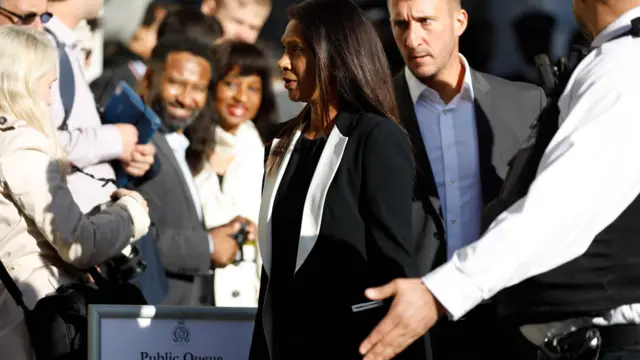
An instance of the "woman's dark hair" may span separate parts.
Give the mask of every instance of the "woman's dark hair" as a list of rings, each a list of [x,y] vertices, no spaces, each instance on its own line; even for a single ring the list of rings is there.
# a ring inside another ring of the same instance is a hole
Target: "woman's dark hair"
[[[235,69],[238,69],[240,76],[258,75],[262,82],[262,99],[260,107],[254,119],[255,124],[259,131],[275,123],[277,116],[275,97],[271,83],[271,66],[265,52],[257,45],[236,41],[227,41],[214,47],[215,61],[214,66],[217,67],[214,71],[215,77],[212,76],[210,98],[214,98],[217,83]],[[195,126],[195,121],[184,133],[190,141],[190,145],[187,151],[187,160],[193,173],[198,174],[202,169],[202,164],[213,152],[212,146],[200,140],[205,135]],[[209,121],[219,125],[219,115],[213,109]]]
[[[321,108],[325,123],[329,122],[329,101],[336,101],[339,107],[349,106],[359,111],[377,114],[398,123],[398,112],[389,68],[383,47],[372,24],[366,19],[363,11],[352,0],[306,0],[289,8],[289,19],[298,21],[301,27],[302,38],[306,48],[310,50],[315,59],[315,71]],[[266,170],[271,172],[279,166],[291,142],[295,132],[305,120],[309,111],[309,104],[300,114],[280,135],[281,140],[275,145]]]
[[[194,176],[199,174],[208,158],[213,152],[215,148],[215,133],[218,120],[213,102],[211,96],[208,96],[205,106],[196,119],[184,130],[184,134],[189,140],[189,145],[186,151],[185,158],[191,171]],[[209,86],[209,94],[212,94],[213,86]]]

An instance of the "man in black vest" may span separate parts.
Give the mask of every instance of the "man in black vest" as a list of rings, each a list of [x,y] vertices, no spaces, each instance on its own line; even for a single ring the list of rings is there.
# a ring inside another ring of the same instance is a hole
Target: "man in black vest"
[[[560,127],[551,140],[537,166],[537,174],[526,195],[497,217],[479,241],[457,251],[449,261],[421,279],[399,279],[382,287],[368,290],[367,295],[372,301],[395,296],[389,313],[360,347],[367,360],[389,359],[430,329],[441,314],[457,320],[483,301],[495,295],[501,317],[519,326],[526,338],[540,349],[541,359],[639,359],[640,354],[640,243],[637,239],[640,228],[640,162],[636,161],[640,150],[640,122],[636,117],[640,109],[640,66],[640,0],[573,0],[577,20],[593,39],[592,50],[576,68],[558,102]]]

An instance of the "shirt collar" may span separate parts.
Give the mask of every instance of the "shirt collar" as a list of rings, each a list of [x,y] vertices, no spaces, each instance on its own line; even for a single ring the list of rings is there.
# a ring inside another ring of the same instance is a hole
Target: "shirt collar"
[[[630,10],[623,14],[615,20],[610,24],[603,30],[598,34],[592,43],[592,47],[596,47],[600,46],[606,42],[619,35],[627,31],[631,28],[631,21],[635,18],[640,17],[640,5]]]
[[[74,47],[78,45],[79,41],[78,37],[74,31],[70,29],[61,21],[57,17],[53,16],[44,26],[51,31],[57,38],[60,42],[70,47]]]
[[[173,152],[181,153],[185,152],[190,144],[189,140],[181,133],[174,132],[172,133],[164,134],[166,140]]]
[[[424,84],[410,71],[408,67],[406,67],[404,72],[413,104],[416,104],[421,93],[429,87]],[[466,58],[462,54],[458,54],[465,69],[465,74],[464,78],[463,87],[461,90],[462,95],[466,97],[471,100],[474,99],[472,79],[471,76],[471,69]],[[437,95],[434,90],[428,89],[431,91]]]

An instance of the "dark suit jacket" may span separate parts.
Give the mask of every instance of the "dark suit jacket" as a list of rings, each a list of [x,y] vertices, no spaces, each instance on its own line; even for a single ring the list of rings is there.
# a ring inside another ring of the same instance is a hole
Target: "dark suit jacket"
[[[397,277],[412,277],[418,275],[411,232],[411,203],[414,171],[410,143],[400,127],[390,120],[371,114],[342,111],[337,117],[315,171],[305,202],[294,277],[295,292],[290,294],[293,303],[298,305],[290,309],[290,316],[299,321],[288,336],[294,340],[299,359],[361,359],[358,350],[359,345],[387,312],[389,303],[372,304],[371,308],[357,306],[371,302],[364,296],[365,288],[382,285]],[[279,169],[266,176],[259,220],[259,241],[263,264],[263,269],[258,310],[250,360],[268,359],[273,342],[271,334],[273,323],[280,320],[272,317],[272,289],[268,286],[271,264],[271,212],[278,187],[287,166],[294,140]],[[423,341],[413,344],[400,358],[418,360],[426,358]],[[301,135],[297,131],[295,140]]]
[[[176,159],[163,134],[157,133],[152,141],[156,148],[158,159],[161,165],[157,175],[136,188],[149,204],[151,223],[150,234],[155,240],[160,259],[167,273],[169,288],[162,305],[213,305],[210,252],[208,235],[198,217],[191,194]]]
[[[509,162],[525,141],[530,132],[529,128],[545,105],[546,97],[542,89],[534,85],[512,82],[490,75],[472,70],[472,83],[475,100],[475,113],[478,138],[480,171],[483,200],[485,205],[494,199],[498,195],[507,172]],[[414,107],[404,73],[406,69],[393,79],[402,122],[410,136],[414,149],[416,164],[416,180],[414,192],[413,216],[414,234],[418,247],[419,265],[421,274],[425,274],[445,261],[446,257],[446,240],[437,189],[416,117]]]

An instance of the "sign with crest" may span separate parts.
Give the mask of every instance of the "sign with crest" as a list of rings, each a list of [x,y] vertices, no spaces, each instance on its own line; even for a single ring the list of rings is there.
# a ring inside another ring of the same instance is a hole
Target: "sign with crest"
[[[184,307],[116,305],[91,305],[89,309],[89,360],[198,360],[202,359],[213,360],[247,360],[252,337],[256,308]]]

